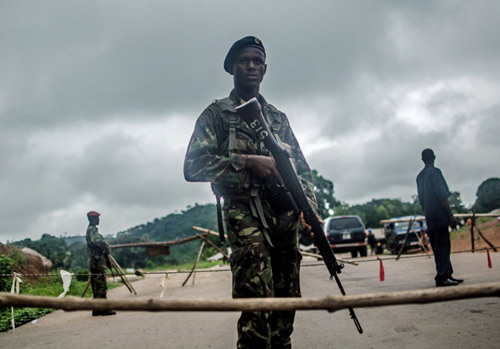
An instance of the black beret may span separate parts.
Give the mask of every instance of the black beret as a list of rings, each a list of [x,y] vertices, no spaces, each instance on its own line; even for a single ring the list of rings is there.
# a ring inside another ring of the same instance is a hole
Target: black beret
[[[247,36],[237,41],[233,44],[228,52],[224,61],[224,70],[232,75],[232,72],[231,72],[234,59],[236,55],[241,49],[249,47],[254,47],[260,49],[265,55],[265,50],[261,40],[253,36]]]

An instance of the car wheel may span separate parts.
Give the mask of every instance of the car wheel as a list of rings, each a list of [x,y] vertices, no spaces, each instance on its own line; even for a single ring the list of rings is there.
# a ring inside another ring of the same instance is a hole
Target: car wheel
[[[358,251],[356,250],[352,250],[351,252],[351,256],[352,258],[356,258],[358,253]]]
[[[360,256],[362,257],[366,257],[367,255],[367,247],[362,247],[361,249],[360,247],[359,253],[360,251]]]

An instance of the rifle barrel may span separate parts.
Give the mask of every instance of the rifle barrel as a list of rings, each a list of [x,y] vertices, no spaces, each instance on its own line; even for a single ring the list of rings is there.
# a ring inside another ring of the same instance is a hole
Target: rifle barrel
[[[236,108],[238,114],[256,133],[258,137],[270,151],[275,159],[277,168],[285,183],[286,188],[290,191],[297,206],[303,212],[305,221],[312,227],[315,242],[326,266],[330,273],[330,278],[335,278],[342,295],[346,295],[338,275],[343,267],[343,264],[339,265],[317,216],[314,212],[304,191],[301,183],[290,161],[289,155],[285,149],[278,143],[272,134],[262,114],[260,105],[256,98],[252,99]],[[349,312],[359,333],[364,333],[353,309],[349,307]]]

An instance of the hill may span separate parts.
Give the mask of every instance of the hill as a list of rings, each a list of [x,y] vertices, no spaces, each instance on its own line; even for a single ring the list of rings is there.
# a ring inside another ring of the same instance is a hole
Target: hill
[[[145,238],[151,241],[169,241],[195,235],[192,226],[194,225],[213,230],[217,230],[216,206],[212,204],[202,205],[197,204],[193,207],[188,207],[187,211],[181,211],[181,213],[174,213],[148,223],[136,226],[125,231],[117,233],[117,239],[128,237]]]
[[[218,230],[216,207],[214,204],[201,205],[196,204],[194,207],[188,207],[188,209],[179,213],[170,214],[162,218],[134,227],[122,232],[117,233],[116,238],[107,240],[112,244],[120,244],[151,241],[153,242],[178,240],[187,237],[195,236],[195,232],[192,227],[197,226],[216,231]],[[201,242],[197,240],[185,244],[177,245],[171,248],[169,255],[159,256],[146,256],[145,249],[140,247],[124,248],[113,250],[113,255],[121,266],[135,268],[152,267],[166,263],[173,264],[181,264],[192,261],[196,258]],[[215,254],[213,247],[208,247],[204,249],[204,256],[208,255]],[[216,237],[211,239],[216,244],[220,243]]]

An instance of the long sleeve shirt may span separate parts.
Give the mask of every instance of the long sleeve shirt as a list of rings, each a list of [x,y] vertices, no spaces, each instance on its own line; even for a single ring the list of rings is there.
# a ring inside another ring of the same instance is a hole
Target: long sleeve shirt
[[[262,142],[258,140],[254,132],[239,116],[233,117],[235,121],[235,134],[234,145],[230,151],[229,138],[230,131],[229,122],[231,115],[236,115],[235,107],[241,104],[241,100],[233,89],[229,97],[215,101],[204,110],[197,120],[186,154],[184,166],[184,173],[186,181],[209,181],[224,195],[237,195],[249,193],[255,180],[252,175],[251,170],[245,168],[246,155],[271,155]],[[263,97],[259,96],[262,112],[271,131],[277,140],[289,153],[294,167],[312,207],[317,213],[317,207],[311,171],[303,155],[286,115],[268,103]]]
[[[418,199],[424,211],[427,225],[430,229],[434,229],[446,227],[449,225],[449,216],[445,208],[442,203],[442,201],[451,195],[447,184],[441,171],[437,168],[431,165],[426,165],[424,169],[418,174],[417,179]]]

